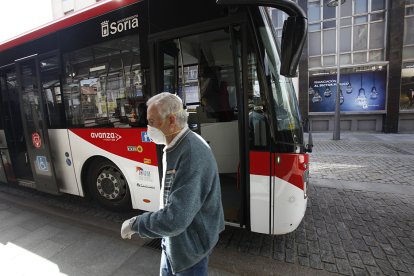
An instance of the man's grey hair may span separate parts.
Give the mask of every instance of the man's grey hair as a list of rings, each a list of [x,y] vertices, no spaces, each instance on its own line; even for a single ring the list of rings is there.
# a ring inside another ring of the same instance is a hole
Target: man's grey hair
[[[162,118],[166,118],[170,114],[175,114],[177,121],[177,127],[184,128],[187,124],[188,114],[183,108],[183,104],[181,99],[177,95],[167,92],[163,92],[150,98],[147,102],[147,106],[154,104],[157,108],[159,113]]]

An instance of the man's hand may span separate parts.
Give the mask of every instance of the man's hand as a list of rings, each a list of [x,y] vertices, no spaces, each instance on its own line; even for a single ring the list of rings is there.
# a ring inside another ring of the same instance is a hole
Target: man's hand
[[[124,239],[131,239],[131,236],[136,233],[132,230],[132,224],[135,222],[136,218],[137,217],[134,217],[130,219],[124,221],[121,228],[121,237]]]

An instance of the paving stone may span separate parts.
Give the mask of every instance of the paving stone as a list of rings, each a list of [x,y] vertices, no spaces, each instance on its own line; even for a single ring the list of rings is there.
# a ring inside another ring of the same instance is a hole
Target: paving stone
[[[364,276],[368,275],[368,273],[365,269],[357,268],[353,267],[355,268],[352,268],[353,274],[355,276]]]
[[[346,253],[343,247],[338,246],[334,246],[333,248],[334,256],[337,258],[346,259],[347,257]]]
[[[331,250],[331,245],[328,239],[324,238],[319,238],[319,246],[320,250],[324,250],[329,251]]]
[[[354,243],[357,243],[358,244],[356,240],[352,241],[353,240],[343,240],[342,242],[344,250],[347,252],[357,252],[356,247],[355,249]]]
[[[370,252],[360,251],[358,253],[361,258],[362,262],[366,265],[372,266],[376,266],[376,263],[374,258],[371,254]]]
[[[382,249],[379,247],[370,247],[372,253],[374,257],[374,258],[379,259],[385,260],[386,258],[386,256]]]
[[[366,268],[370,276],[380,276],[384,275],[381,270],[380,268],[371,266],[367,266]]]
[[[351,229],[350,231],[353,238],[362,239],[362,236],[360,232],[356,229]]]
[[[286,249],[286,256],[285,261],[289,263],[296,263],[297,255],[295,254],[295,250],[293,249]]]
[[[395,270],[405,272],[409,272],[408,268],[407,268],[399,258],[395,256],[388,256],[388,260],[391,265]]]
[[[363,251],[369,251],[369,249],[366,244],[364,240],[365,239],[354,239],[353,242],[354,247],[358,250]],[[354,252],[356,251],[351,251]]]
[[[338,273],[338,270],[336,265],[331,263],[323,263],[324,270],[326,270],[333,273]]]
[[[366,245],[371,246],[377,246],[378,244],[376,240],[371,236],[363,236],[363,240],[364,240]]]
[[[313,253],[316,254],[320,252],[319,245],[318,241],[308,241],[308,251],[309,253]]]
[[[376,260],[376,262],[379,267],[383,273],[383,274],[388,275],[397,275],[396,271],[393,268],[390,263],[386,260]]]
[[[298,256],[298,261],[300,265],[309,267],[310,266],[310,262],[309,257]]]
[[[406,264],[407,269],[411,272],[409,273],[412,273],[414,276],[414,265],[412,264]]]
[[[404,247],[402,243],[397,239],[399,238],[393,237],[388,237],[388,239],[391,245],[394,249],[403,249]]]
[[[283,252],[284,253],[278,252],[274,252],[273,255],[273,259],[281,261],[284,261],[285,259],[285,253]]]
[[[396,253],[390,244],[384,243],[386,244],[381,243],[380,246],[387,255],[396,255]]]
[[[338,234],[336,233],[328,233],[328,238],[331,244],[336,245],[337,245],[341,244],[341,240]]]
[[[303,257],[307,257],[309,256],[308,251],[307,245],[305,244],[298,244],[298,255]]]
[[[354,267],[363,268],[365,267],[363,262],[360,256],[356,253],[348,253],[348,259],[350,264]]]
[[[321,270],[323,269],[323,264],[322,264],[320,256],[317,254],[310,254],[310,258],[309,256],[310,262],[310,267]]]
[[[380,243],[388,243],[388,239],[380,232],[379,231],[375,231],[374,233],[373,231],[373,235],[374,235],[376,240]]]
[[[409,273],[398,271],[398,276],[413,276],[411,275],[413,274]]]
[[[348,261],[349,260],[343,259],[337,259],[336,262],[337,267],[340,274],[348,275],[352,275],[352,270],[350,265]]]
[[[334,255],[332,251],[329,251],[321,250],[320,255],[321,256],[321,260],[325,263],[333,263],[331,264],[335,263]]]

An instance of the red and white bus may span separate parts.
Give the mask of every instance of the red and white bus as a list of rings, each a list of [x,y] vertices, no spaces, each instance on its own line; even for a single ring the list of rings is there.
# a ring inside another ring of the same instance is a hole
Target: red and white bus
[[[41,191],[56,194],[66,193],[79,196],[90,196],[108,208],[119,210],[132,208],[150,211],[159,209],[161,149],[149,140],[146,131],[146,99],[163,90],[181,96],[189,114],[189,126],[209,143],[218,163],[226,221],[259,233],[282,234],[295,230],[303,218],[307,202],[308,172],[308,147],[304,146],[303,131],[297,101],[290,77],[294,76],[307,32],[307,20],[303,12],[292,0],[212,0],[195,1],[190,0],[106,0],[0,44],[1,115],[0,126],[0,142],[1,156],[0,181],[34,188]],[[281,48],[276,42],[270,19],[264,6],[282,9],[290,15],[286,22]]]

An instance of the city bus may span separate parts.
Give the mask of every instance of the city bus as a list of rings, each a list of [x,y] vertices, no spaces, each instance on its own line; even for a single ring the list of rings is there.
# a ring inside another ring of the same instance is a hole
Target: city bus
[[[303,129],[297,101],[291,78],[295,75],[307,31],[307,18],[298,5],[288,0],[205,0],[201,1],[183,0],[104,0],[84,9],[44,25],[0,44],[1,118],[0,122],[1,182],[29,187],[51,194],[70,194],[95,200],[108,209],[121,211],[129,208],[155,212],[159,207],[160,180],[162,176],[162,148],[151,142],[147,135],[146,104],[148,98],[159,92],[171,92],[182,98],[183,104],[189,115],[188,124],[191,130],[202,136],[210,146],[218,165],[225,218],[229,224],[244,227],[254,232],[278,235],[291,232],[298,227],[306,210],[309,173],[309,147],[304,144]],[[288,14],[280,46],[277,42],[268,11],[270,7],[280,9]]]

